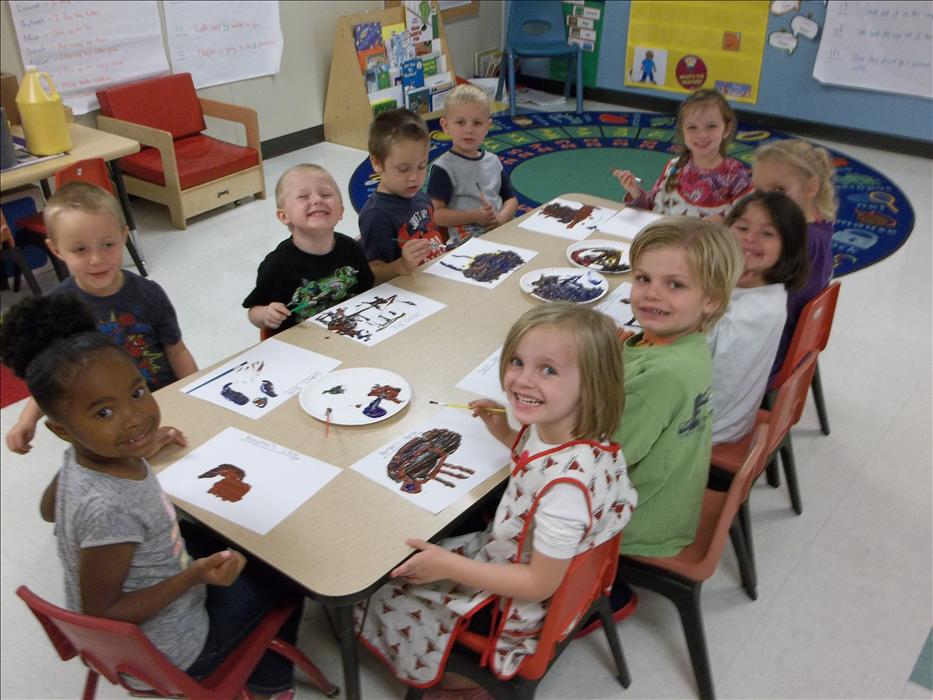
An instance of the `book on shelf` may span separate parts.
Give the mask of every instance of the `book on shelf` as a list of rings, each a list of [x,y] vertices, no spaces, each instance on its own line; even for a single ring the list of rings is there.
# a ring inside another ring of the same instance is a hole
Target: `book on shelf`
[[[431,112],[431,87],[423,86],[425,87],[413,88],[405,92],[406,107],[413,112],[423,115],[427,114]]]
[[[430,107],[432,112],[443,110],[446,99],[452,90],[453,86],[448,83],[443,86],[438,86],[431,89],[431,103]]]
[[[380,45],[361,51],[357,52],[360,69],[365,72],[370,67],[375,67],[375,64],[380,62],[388,65],[388,61],[384,46]]]
[[[384,112],[397,108],[398,104],[397,100],[392,98],[386,98],[371,102],[371,106],[373,117],[375,117]]]
[[[415,47],[410,35],[406,29],[405,24],[400,22],[392,25],[385,25],[382,29],[383,40],[388,58],[389,64],[391,68],[399,68],[403,62],[416,56]]]
[[[358,52],[367,50],[377,46],[385,45],[382,33],[382,25],[378,22],[369,22],[354,25],[353,30],[355,47]]]
[[[414,58],[404,62],[401,67],[401,82],[404,90],[423,87],[425,81],[423,61],[419,58]]]
[[[438,49],[433,44],[435,38],[438,34],[436,9],[430,3],[423,0],[404,0],[407,29],[415,46],[416,55],[420,56],[431,53]]]

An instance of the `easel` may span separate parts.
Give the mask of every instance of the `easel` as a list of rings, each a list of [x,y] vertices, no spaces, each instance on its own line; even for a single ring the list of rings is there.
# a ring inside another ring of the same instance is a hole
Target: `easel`
[[[365,85],[365,79],[359,67],[353,35],[353,26],[366,22],[380,22],[383,26],[405,22],[405,8],[401,6],[341,17],[338,21],[324,111],[324,134],[327,141],[367,151],[368,129],[373,117]],[[447,70],[456,75],[441,14],[438,8],[437,18],[438,35],[442,42],[442,53],[446,58]],[[440,116],[440,111],[424,115],[425,120]],[[437,0],[432,0],[432,5],[437,8]]]

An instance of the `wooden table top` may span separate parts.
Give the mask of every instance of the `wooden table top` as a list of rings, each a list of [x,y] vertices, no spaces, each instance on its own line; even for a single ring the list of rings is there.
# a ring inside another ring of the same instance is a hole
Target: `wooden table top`
[[[164,423],[184,430],[190,447],[164,450],[152,463],[158,472],[230,425],[342,468],[342,472],[264,536],[179,500],[182,508],[244,550],[278,569],[320,599],[338,603],[362,597],[411,552],[405,538],[431,539],[509,475],[505,467],[435,516],[347,467],[404,432],[422,424],[443,408],[428,403],[428,399],[465,403],[477,397],[454,386],[502,344],[511,325],[524,311],[539,303],[519,290],[519,279],[524,273],[544,267],[567,266],[566,249],[574,241],[518,228],[518,219],[486,235],[484,239],[538,251],[538,255],[491,291],[421,272],[395,278],[390,284],[447,304],[445,308],[371,347],[310,324],[300,324],[275,338],[343,361],[339,368],[376,366],[401,374],[412,387],[412,402],[395,417],[367,426],[333,426],[326,440],[324,425],[301,410],[297,394],[264,418],[255,421],[205,401],[183,394],[179,389],[195,381],[193,376],[156,392]],[[567,194],[562,197],[610,208],[622,208],[619,203],[581,194]],[[614,287],[620,275],[606,276]],[[197,375],[208,375],[220,362]],[[594,231],[592,238],[606,237]]]
[[[53,176],[58,170],[82,160],[93,158],[102,158],[107,161],[140,151],[140,144],[134,140],[105,132],[73,122],[69,126],[72,144],[72,149],[62,157],[50,159],[14,169],[0,172],[0,191],[6,191]],[[14,136],[22,136],[22,126],[13,126],[12,131]]]

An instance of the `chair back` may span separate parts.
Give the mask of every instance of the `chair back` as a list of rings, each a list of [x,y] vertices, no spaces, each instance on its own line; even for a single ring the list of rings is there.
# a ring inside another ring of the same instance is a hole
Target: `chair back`
[[[181,73],[134,82],[102,90],[96,92],[102,115],[170,132],[174,140],[200,133],[206,128],[202,110],[190,73]]]
[[[112,684],[120,685],[133,693],[134,688],[128,684],[123,674],[137,678],[141,685],[152,689],[162,696],[181,695],[195,698],[204,691],[192,678],[170,663],[135,624],[95,617],[66,610],[45,601],[25,586],[20,586],[16,591],[41,623],[61,658],[67,660],[78,655],[89,668],[103,676]]]
[[[69,182],[79,181],[95,185],[113,195],[114,191],[105,161],[101,157],[79,161],[60,170],[55,173],[56,190]]]
[[[558,589],[551,597],[535,653],[526,660],[518,673],[525,679],[537,679],[544,675],[557,652],[557,647],[574,629],[580,620],[590,609],[595,601],[613,585],[619,558],[620,533],[605,542],[573,558]]]
[[[805,356],[799,365],[784,383],[780,385],[768,419],[768,453],[772,454],[780,445],[793,426],[799,421],[803,411],[808,391],[815,371],[819,350],[813,350]]]
[[[567,43],[562,0],[540,0],[535,2],[523,1],[509,3],[509,16],[506,39],[507,47],[519,47],[547,43]]]
[[[796,326],[782,366],[771,382],[771,387],[780,387],[808,353],[815,350],[822,351],[826,347],[831,329],[841,283],[837,279],[822,290],[803,307]]]

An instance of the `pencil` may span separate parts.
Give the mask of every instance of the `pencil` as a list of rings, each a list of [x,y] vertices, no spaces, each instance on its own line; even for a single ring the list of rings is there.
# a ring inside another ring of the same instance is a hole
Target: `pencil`
[[[494,407],[472,406],[468,404],[449,403],[429,400],[429,404],[439,405],[456,408],[460,408],[474,410],[482,410],[493,413],[507,413],[506,409],[502,408]]]

